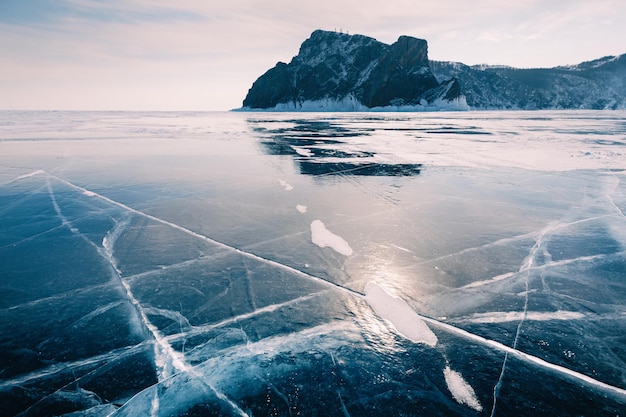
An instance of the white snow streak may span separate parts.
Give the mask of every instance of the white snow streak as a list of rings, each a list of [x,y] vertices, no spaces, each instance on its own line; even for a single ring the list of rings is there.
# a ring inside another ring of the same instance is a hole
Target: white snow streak
[[[45,174],[45,171],[41,170],[35,170],[35,171],[25,174],[23,174],[17,177],[16,180],[26,179],[27,178],[42,174]]]
[[[525,312],[514,311],[506,312],[501,312],[479,313],[473,314],[467,318],[458,320],[459,322],[470,323],[502,323],[522,320],[525,315],[525,320],[530,321],[547,321],[558,320],[562,321],[569,320],[576,320],[584,318],[586,316],[580,312],[570,311],[563,311],[559,310],[554,312],[533,312],[529,311]]]
[[[468,288],[472,288],[486,285],[499,281],[507,279],[515,275],[515,273],[512,272],[499,275],[487,280],[473,282],[462,287],[460,287],[464,289]]]

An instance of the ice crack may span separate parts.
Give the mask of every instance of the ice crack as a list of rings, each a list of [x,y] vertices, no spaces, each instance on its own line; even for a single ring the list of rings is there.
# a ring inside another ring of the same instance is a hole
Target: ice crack
[[[79,236],[95,249],[99,255],[103,258],[110,267],[113,278],[119,281],[127,298],[133,307],[139,318],[141,323],[148,331],[152,337],[155,344],[155,362],[159,375],[159,381],[170,376],[173,370],[182,371],[190,370],[184,363],[180,354],[174,350],[160,333],[156,327],[149,320],[144,309],[139,302],[134,296],[129,284],[122,279],[113,256],[113,248],[115,241],[128,222],[118,222],[112,231],[108,232],[103,240],[102,247],[98,246],[73,226],[71,222],[64,215],[56,199],[54,191],[50,183],[50,178],[59,178],[48,174],[47,181],[48,191],[54,208],[63,225],[67,226],[73,233]],[[90,191],[74,185],[64,180],[60,181],[84,192]]]
[[[520,360],[547,369],[584,384],[614,395],[621,400],[626,400],[626,390],[602,382],[588,376],[522,352],[517,349],[466,331],[447,323],[413,312],[423,321],[440,329],[460,336],[515,357]],[[181,231],[202,240],[249,258],[257,260],[334,288],[361,299],[366,298],[363,293],[322,278],[307,273],[286,265],[220,242],[181,226],[135,209],[97,193],[93,192],[94,196],[130,212]],[[522,265],[519,272],[528,272],[533,263],[533,258],[541,244],[546,234],[564,226],[564,224],[553,224],[543,229],[539,234],[529,256]],[[89,191],[64,179],[48,174],[50,176],[82,192]],[[241,415],[246,415],[242,410]]]
[[[525,273],[525,296],[522,316],[518,324],[512,346],[515,351],[517,348],[518,342],[522,327],[526,319],[528,312],[529,290],[530,271],[533,266],[536,256],[542,246],[544,237],[548,234],[562,226],[557,223],[550,223],[543,229],[540,232],[536,239],[535,243],[531,249],[529,254],[520,267],[518,273]],[[499,394],[502,386],[508,360],[508,356],[509,352],[507,351],[504,358],[500,375],[493,392],[493,403],[491,417],[495,415],[497,400]]]
[[[341,285],[320,277],[312,275],[298,269],[244,250],[221,242],[191,230],[182,226],[138,210],[100,194],[93,192],[62,178],[49,174],[48,175],[69,186],[82,192],[92,192],[94,196],[123,209],[127,211],[164,225],[168,226],[194,237],[210,243],[219,247],[239,254],[245,257],[256,260],[316,281],[323,284],[348,293],[362,297],[364,294],[360,292]]]

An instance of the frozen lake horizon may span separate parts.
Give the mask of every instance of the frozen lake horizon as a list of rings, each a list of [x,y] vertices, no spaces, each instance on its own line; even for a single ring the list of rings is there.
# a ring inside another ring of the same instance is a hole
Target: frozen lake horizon
[[[626,111],[501,111],[414,113],[106,112],[0,111],[0,416],[107,416],[294,415],[587,416],[626,416]]]

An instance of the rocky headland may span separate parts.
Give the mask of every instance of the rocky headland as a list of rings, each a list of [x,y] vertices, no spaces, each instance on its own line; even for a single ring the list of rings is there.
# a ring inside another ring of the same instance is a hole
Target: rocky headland
[[[395,111],[492,109],[626,109],[626,55],[606,57],[576,65],[544,69],[520,69],[504,66],[470,66],[456,62],[429,61],[427,40],[402,35],[395,43],[388,45],[370,37],[330,31],[316,30],[303,42],[297,55],[288,63],[279,62],[254,82],[243,102],[242,110],[311,111],[368,111],[372,110]]]

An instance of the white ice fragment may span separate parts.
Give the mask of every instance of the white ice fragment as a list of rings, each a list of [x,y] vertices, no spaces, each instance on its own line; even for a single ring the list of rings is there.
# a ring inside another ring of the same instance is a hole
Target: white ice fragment
[[[432,347],[436,346],[438,341],[437,337],[421,318],[417,314],[404,300],[388,293],[376,283],[370,281],[365,288],[365,299],[373,310],[381,317],[390,322],[401,335],[414,342],[425,344]]]
[[[322,248],[329,247],[333,249],[337,252],[346,256],[350,256],[353,252],[353,250],[345,240],[339,236],[327,230],[323,222],[319,220],[314,220],[311,224],[312,242]]]
[[[287,181],[283,180],[279,180],[280,185],[287,191],[291,191],[293,188]]]
[[[302,205],[298,204],[297,206],[296,204],[296,210],[301,213],[306,213],[307,209],[307,207],[306,205]]]
[[[464,404],[479,412],[483,410],[483,408],[477,398],[474,390],[464,379],[461,374],[452,370],[448,365],[444,370],[444,375],[447,386],[453,397],[459,404]]]
[[[26,179],[27,178],[42,174],[45,174],[45,171],[41,170],[36,170],[34,171],[29,173],[23,174],[17,177],[16,180]]]

